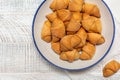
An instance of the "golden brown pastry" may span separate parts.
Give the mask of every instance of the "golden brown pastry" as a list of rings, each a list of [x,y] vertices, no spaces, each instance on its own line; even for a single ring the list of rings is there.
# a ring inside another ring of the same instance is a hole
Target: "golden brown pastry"
[[[64,24],[61,20],[56,18],[53,22],[51,27],[52,39],[53,37],[60,38],[60,39],[65,36],[65,28]],[[53,41],[54,43],[54,40]]]
[[[98,5],[93,4],[85,3],[83,6],[82,12],[84,12],[96,17],[100,18],[100,12],[98,7],[96,6]]]
[[[54,49],[52,50],[58,54],[62,53],[61,52],[60,46],[60,42],[53,43],[53,41],[51,44],[51,48]]]
[[[67,8],[71,11],[73,11],[80,12],[82,10],[83,2],[83,0],[71,0],[69,3],[69,7]]]
[[[51,9],[53,10],[57,10],[64,9],[68,7],[69,3],[70,0],[53,0],[50,6]]]
[[[87,40],[91,43],[96,45],[97,43],[97,45],[102,44],[106,41],[105,40],[104,38],[101,34],[95,33],[88,33]]]
[[[62,10],[58,10],[57,13],[58,17],[63,21],[67,21],[71,19],[72,14],[69,10],[65,9],[60,9]]]
[[[42,29],[41,36],[42,39],[47,42],[51,42],[51,24],[48,20],[46,21],[45,21]]]
[[[82,20],[82,13],[78,12],[72,12],[72,15],[71,20],[76,20],[77,22],[81,22]]]
[[[60,59],[67,61],[72,62],[75,60],[79,59],[79,53],[75,48],[74,50],[65,52],[62,52],[60,55]]]
[[[108,77],[114,74],[120,69],[120,65],[117,61],[113,60],[111,61],[105,65],[105,67],[103,69],[103,75],[104,77]]]
[[[92,59],[93,55],[94,56],[96,49],[96,48],[93,44],[89,43],[85,43],[87,44],[82,48],[82,53],[80,55],[80,59],[84,60],[88,60]]]
[[[77,46],[76,47],[76,48],[80,48],[84,46],[86,43],[87,35],[86,31],[82,28],[80,28],[80,29],[77,33],[76,35],[80,37],[81,41],[81,43]]]
[[[81,40],[78,36],[74,35],[68,35],[64,37],[63,37],[60,42],[61,47],[61,51],[66,51],[73,50],[75,46],[76,47],[81,41]]]
[[[87,14],[83,14],[83,18],[82,23],[83,28],[89,32],[101,33],[102,31],[102,27],[100,19],[92,16],[90,16]]]
[[[56,12],[52,12],[54,13],[51,13],[47,15],[46,16],[49,21],[53,22],[57,17],[57,16]]]
[[[46,15],[47,21],[45,21],[41,34],[41,38],[45,41],[47,42],[51,42],[51,47],[54,52],[60,55],[60,59],[72,62],[77,59],[86,60],[91,60],[94,55],[96,50],[96,46],[95,45],[104,43],[105,41],[104,37],[101,35],[102,29],[102,25],[100,19],[100,12],[97,5],[93,4],[85,3],[84,0],[52,0],[52,2],[49,7],[52,9],[52,13]],[[80,52],[81,54],[78,53]]]
[[[81,26],[80,22],[79,22],[76,20],[71,20],[68,25],[66,29],[66,31],[70,31],[71,33],[71,31],[75,32],[79,30]]]
[[[74,34],[80,29],[81,25],[80,23],[82,19],[82,14],[79,12],[73,12],[72,15],[70,22],[66,24],[66,27],[67,35],[73,35]]]

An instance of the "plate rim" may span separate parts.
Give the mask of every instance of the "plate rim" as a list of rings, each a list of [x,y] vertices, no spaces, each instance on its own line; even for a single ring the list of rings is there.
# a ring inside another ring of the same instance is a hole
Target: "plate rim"
[[[112,41],[108,49],[104,55],[102,56],[104,57],[102,57],[97,61],[89,66],[83,68],[77,69],[70,69],[59,66],[55,64],[50,61],[45,57],[44,56],[40,51],[35,40],[34,33],[34,25],[37,14],[39,10],[46,1],[47,0],[43,0],[40,4],[35,13],[33,18],[32,27],[32,37],[34,44],[34,45],[36,48],[38,52],[47,62],[56,67],[63,70],[72,71],[80,71],[88,69],[96,65],[100,62],[106,57],[110,50],[113,44],[115,37],[116,29],[115,31],[116,27],[115,29],[115,23],[114,18],[112,12],[109,7],[104,0],[100,0],[103,2],[103,5],[104,3],[107,8],[112,18],[113,26],[113,32]]]

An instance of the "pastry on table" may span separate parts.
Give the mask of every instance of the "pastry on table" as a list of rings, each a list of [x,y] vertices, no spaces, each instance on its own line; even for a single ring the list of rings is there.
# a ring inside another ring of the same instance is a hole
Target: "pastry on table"
[[[57,16],[56,12],[52,12],[54,13],[51,13],[47,15],[46,16],[49,21],[53,22],[57,17]]]
[[[62,52],[60,55],[60,59],[64,60],[65,61],[73,62],[75,60],[79,59],[79,53],[75,48],[74,50],[65,52]]]
[[[101,14],[100,16],[100,12],[99,9],[97,5],[88,3],[84,3],[82,10],[82,12],[87,13],[90,15],[100,18]]]
[[[68,7],[69,3],[70,0],[53,0],[50,6],[50,8],[54,11],[55,10],[66,9]]]
[[[81,53],[79,58],[82,60],[91,60],[93,57],[95,53],[96,49],[95,45],[92,44],[88,42],[86,44],[82,49],[82,53]]]
[[[80,29],[76,34],[79,38],[80,36],[81,42],[77,47],[76,45],[76,48],[80,48],[84,46],[86,43],[87,36],[87,32],[81,27]]]
[[[106,41],[105,40],[104,38],[101,34],[95,33],[87,33],[88,37],[87,35],[87,40],[91,43],[96,45],[97,43],[97,45],[102,44]]]
[[[51,42],[52,38],[51,40],[51,25],[50,21],[46,20],[48,21],[45,21],[42,29],[41,36],[42,39],[47,42]]]
[[[60,46],[60,42],[55,42],[57,43],[52,42],[51,45],[51,47],[55,53],[60,54],[61,52]]]
[[[88,14],[84,13],[83,16],[82,24],[83,28],[89,32],[100,33],[102,32],[102,25],[100,19],[93,16],[89,16]]]
[[[71,18],[72,14],[69,10],[65,9],[62,9],[57,11],[57,16],[63,21],[69,21]]]
[[[64,24],[60,19],[56,18],[53,22],[51,27],[52,39],[53,42],[58,42],[54,40],[56,40],[57,37],[57,41],[58,40],[65,36],[65,28]]]
[[[85,0],[72,0],[69,2],[69,7],[67,8],[71,11],[76,12],[80,12],[82,10],[83,2]]]
[[[68,36],[64,36],[61,40],[60,43],[61,47],[61,51],[65,52],[66,51],[73,50],[81,41],[81,40],[78,36],[74,35],[66,35]]]
[[[108,77],[114,74],[120,69],[120,65],[117,61],[113,60],[111,61],[105,65],[105,67],[103,69],[103,75],[104,77]]]

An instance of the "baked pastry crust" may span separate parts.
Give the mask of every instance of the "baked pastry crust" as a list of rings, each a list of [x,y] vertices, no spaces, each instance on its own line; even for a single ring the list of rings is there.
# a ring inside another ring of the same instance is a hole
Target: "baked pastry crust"
[[[99,9],[97,5],[88,3],[84,3],[82,10],[82,12],[86,13],[93,16],[100,18],[101,14],[100,16],[100,12]]]
[[[80,59],[84,60],[88,60],[92,59],[95,53],[96,49],[95,45],[94,45],[90,43],[86,43],[86,44],[82,49],[82,53],[80,55]]]
[[[51,40],[51,24],[48,19],[47,21],[45,21],[42,29],[41,36],[42,39],[47,42],[51,42],[52,38]]]
[[[103,69],[103,75],[104,77],[108,77],[114,74],[120,69],[120,65],[117,61],[113,60],[111,61],[105,65],[105,67]]]
[[[65,52],[62,52],[60,55],[60,59],[67,61],[72,62],[75,60],[79,59],[79,54],[77,50],[75,48],[74,50]]]
[[[100,34],[96,33],[87,33],[87,40],[91,43],[97,45],[95,44],[99,45],[104,43],[105,41],[104,37]]]

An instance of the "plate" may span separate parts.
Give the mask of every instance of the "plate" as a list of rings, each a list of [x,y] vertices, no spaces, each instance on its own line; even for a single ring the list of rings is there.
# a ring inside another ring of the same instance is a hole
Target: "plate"
[[[76,71],[80,70],[84,70],[92,67],[99,63],[99,62],[105,58],[105,57],[109,52],[113,43],[114,39],[115,32],[115,28],[114,19],[110,10],[106,3],[102,0],[85,0],[85,2],[93,3],[98,5],[99,8],[101,13],[101,17],[102,25],[103,29],[102,34],[105,38],[106,42],[104,44],[97,46],[96,52],[92,60],[88,60],[84,61],[80,60],[75,61],[72,63],[70,63],[66,61],[60,60],[58,55],[54,52],[53,51],[51,48],[51,47],[50,43],[47,43],[41,39],[41,31],[43,24],[46,19],[45,17],[48,13],[52,12],[49,8],[49,6],[52,1],[53,0],[44,0],[40,5],[37,10],[34,16],[32,27],[32,33],[33,41],[35,45],[36,48],[41,56],[51,64],[62,69],[69,70],[75,70],[73,71],[78,70]]]

